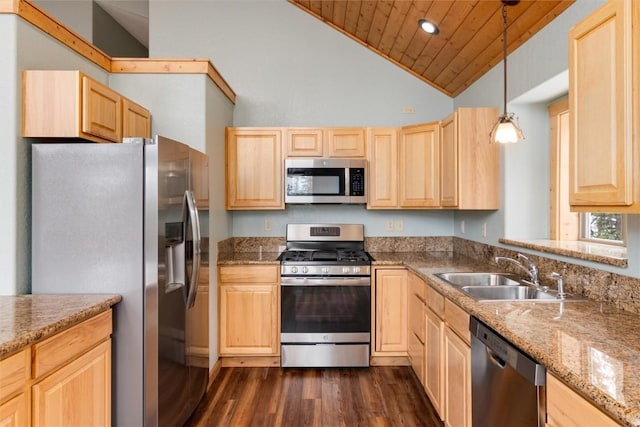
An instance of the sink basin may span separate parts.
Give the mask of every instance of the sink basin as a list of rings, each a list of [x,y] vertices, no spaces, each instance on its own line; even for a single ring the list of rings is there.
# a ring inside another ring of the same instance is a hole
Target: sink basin
[[[574,301],[582,301],[586,299],[580,296],[569,295],[563,299],[557,298],[557,291],[544,288],[539,289],[527,282],[525,282],[513,275],[501,273],[477,272],[453,272],[451,273],[439,273],[435,275],[455,286],[468,295],[479,301],[540,301],[551,302]]]
[[[435,275],[455,286],[474,286],[484,287],[507,286],[517,286],[522,284],[515,278],[517,277],[509,274],[480,272],[454,272],[452,273],[440,273]]]
[[[555,293],[547,292],[539,290],[532,286],[522,285],[517,286],[490,287],[486,286],[465,286],[461,288],[461,290],[478,300],[557,300]]]

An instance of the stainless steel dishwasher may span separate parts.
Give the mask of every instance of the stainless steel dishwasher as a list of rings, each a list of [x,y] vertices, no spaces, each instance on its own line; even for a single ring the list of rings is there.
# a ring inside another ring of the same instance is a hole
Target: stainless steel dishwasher
[[[470,317],[470,328],[472,339],[472,427],[497,427],[544,427],[546,415],[545,375],[547,370],[518,349],[504,338],[474,317]]]

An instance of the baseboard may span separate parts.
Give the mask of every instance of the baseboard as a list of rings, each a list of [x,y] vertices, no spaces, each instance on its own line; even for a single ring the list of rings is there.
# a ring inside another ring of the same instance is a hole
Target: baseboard
[[[280,367],[280,356],[237,356],[235,357],[222,357],[218,360],[222,362],[222,367]]]
[[[372,356],[370,359],[370,366],[410,366],[410,362],[407,356]]]

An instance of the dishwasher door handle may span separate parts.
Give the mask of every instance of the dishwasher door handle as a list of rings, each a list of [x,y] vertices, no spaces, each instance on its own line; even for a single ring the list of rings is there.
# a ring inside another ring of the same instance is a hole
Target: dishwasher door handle
[[[488,347],[485,347],[489,359],[493,364],[501,369],[504,369],[506,365],[506,361],[502,359],[497,355],[495,351]]]

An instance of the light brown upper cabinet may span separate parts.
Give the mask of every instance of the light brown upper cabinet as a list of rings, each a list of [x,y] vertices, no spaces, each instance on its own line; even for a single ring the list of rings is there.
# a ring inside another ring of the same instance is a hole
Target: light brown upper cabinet
[[[611,0],[573,27],[569,34],[569,105],[570,127],[570,204],[574,211],[638,213],[640,208],[640,81],[637,77],[640,73],[640,2],[629,0]]]
[[[398,140],[399,128],[369,128],[367,138],[368,145],[367,150],[369,162],[367,177],[367,209],[389,209],[398,207]]]
[[[490,142],[489,134],[498,117],[498,110],[494,108],[459,108],[441,122],[440,157],[440,204],[443,208],[474,209],[499,209],[499,153],[497,144]]]
[[[346,128],[292,128],[286,127],[284,130],[286,141],[286,157],[332,157],[355,158],[364,158],[366,153],[365,140],[365,129],[360,127]]]
[[[147,138],[151,136],[151,116],[149,111],[143,107],[126,98],[122,98],[123,111],[122,120],[123,137],[145,137]]]
[[[355,128],[326,128],[326,142],[327,146],[325,150],[325,157],[364,158],[366,154],[365,145],[365,128],[353,127]]]
[[[59,71],[45,70],[24,70],[23,75],[23,117],[22,132],[24,137],[45,138],[79,138],[95,142],[122,142],[124,121],[123,116],[127,117],[124,131],[129,136],[149,136],[150,114],[141,107],[131,103],[127,99],[126,109],[123,108],[124,98],[118,93],[78,71],[70,70]]]
[[[399,148],[399,206],[403,208],[418,208],[439,207],[440,201],[439,190],[439,122],[433,122],[419,125],[403,127],[400,131]]]
[[[322,157],[324,152],[323,139],[324,130],[321,128],[285,128],[287,154],[286,152],[287,157]]]
[[[226,192],[226,209],[231,210],[267,210],[284,209],[283,186],[283,167],[282,128],[227,128],[226,141]]]

